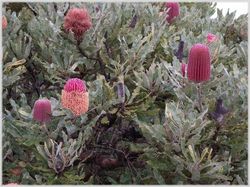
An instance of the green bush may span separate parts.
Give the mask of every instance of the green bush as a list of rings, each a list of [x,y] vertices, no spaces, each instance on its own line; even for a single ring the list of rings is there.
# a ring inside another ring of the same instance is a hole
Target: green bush
[[[235,19],[235,12],[222,15],[222,10],[217,10],[217,18],[211,19],[217,8],[211,3],[180,3],[180,14],[171,25],[167,23],[164,15],[159,15],[164,8],[164,3],[82,3],[4,3],[2,11],[8,22],[7,28],[2,30],[3,34],[3,128],[3,173],[3,183],[34,184],[248,184],[247,161],[248,156],[247,139],[247,110],[247,42],[247,14]],[[208,45],[211,52],[211,79],[202,84],[200,103],[197,98],[197,85],[182,76],[180,59],[175,56],[180,42],[184,41],[183,57],[182,62],[188,63],[188,54],[192,44],[205,43],[208,32],[217,36],[218,40]],[[78,117],[73,116],[69,110],[63,108],[61,104],[61,92],[66,81],[72,77],[85,80],[88,89],[90,104],[88,112]],[[85,32],[81,41],[76,41],[72,32],[67,33],[63,27],[64,17],[69,9],[74,7],[85,7],[91,16],[92,27]],[[47,124],[48,135],[40,124],[33,120],[32,111],[35,101],[40,98],[48,98],[52,105],[51,123]],[[220,113],[218,99],[222,100],[226,114]]]

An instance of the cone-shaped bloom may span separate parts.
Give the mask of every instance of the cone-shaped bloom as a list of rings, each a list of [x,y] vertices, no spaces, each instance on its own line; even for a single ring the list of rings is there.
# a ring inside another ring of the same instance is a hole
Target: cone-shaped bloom
[[[62,91],[62,95],[61,97],[62,101],[62,105],[63,107],[68,109],[71,110],[74,115],[78,116],[82,114],[87,112],[89,107],[89,97],[85,83],[85,82],[77,78],[70,78],[66,83],[63,90]]]
[[[187,64],[183,63],[182,62],[181,67],[182,76],[185,77],[186,73]]]
[[[82,37],[82,36],[92,25],[91,19],[87,10],[85,9],[77,8],[73,8],[71,9],[70,9],[64,18],[64,27],[67,32],[71,31],[73,32],[76,39],[76,40],[80,40]]]
[[[208,33],[207,36],[207,43],[211,43],[217,40],[219,38],[217,36],[211,33]]]
[[[33,109],[33,119],[41,123],[45,123],[50,121],[51,119],[51,102],[47,99],[38,99],[35,103]]]
[[[7,20],[5,16],[3,16],[2,19],[2,29],[6,29],[7,27]]]
[[[166,18],[168,22],[168,23],[172,23],[175,17],[178,17],[180,14],[180,6],[178,2],[166,2],[165,5],[166,8],[169,9],[167,14],[168,14],[167,18]]]
[[[210,79],[211,67],[210,57],[210,53],[209,49],[206,45],[200,44],[197,44],[193,45],[189,53],[188,62],[187,73],[188,79],[197,83],[204,81],[206,81]]]

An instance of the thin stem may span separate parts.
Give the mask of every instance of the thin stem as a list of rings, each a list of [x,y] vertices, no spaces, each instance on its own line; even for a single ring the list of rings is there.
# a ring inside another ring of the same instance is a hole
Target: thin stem
[[[105,71],[105,66],[103,61],[100,55],[100,51],[97,52],[97,57],[91,57],[86,54],[82,49],[80,46],[80,42],[78,41],[76,46],[77,46],[78,51],[85,57],[90,60],[94,60],[98,62],[100,67],[101,72],[104,76],[106,80],[108,80],[108,76]]]
[[[215,143],[219,134],[219,132],[221,128],[220,124],[217,124],[217,126],[215,132],[215,133],[212,138],[212,139]]]
[[[77,119],[77,117],[74,113],[73,116],[71,120],[72,120],[73,125],[77,125],[75,123]]]
[[[90,60],[93,60],[98,61],[98,58],[88,56],[82,49],[80,46],[80,42],[78,41],[76,46],[79,52],[85,57]]]
[[[198,84],[197,87],[197,93],[198,99],[199,109],[201,113],[202,111],[202,104],[201,91],[201,84]]]
[[[44,123],[43,121],[41,125],[45,132],[48,133],[48,129],[47,129],[45,121]]]
[[[72,43],[76,45],[77,48],[81,55],[82,55],[86,58],[90,60],[93,60],[99,63],[100,68],[101,72],[104,76],[106,81],[109,79],[107,74],[105,70],[105,66],[103,61],[100,55],[100,51],[97,52],[97,56],[95,57],[88,56],[80,46],[81,41],[80,40],[75,43],[69,39],[66,35],[62,34],[61,35],[62,37],[66,39]]]
[[[106,74],[105,67],[104,63],[100,55],[100,51],[98,51],[97,55],[98,59],[97,60],[99,64],[100,68],[100,69],[106,80],[107,82],[108,78],[108,75]]]
[[[44,132],[49,136],[47,137],[51,138],[51,136],[49,132],[45,122],[42,122],[42,126],[41,124],[43,131],[44,129]]]
[[[219,133],[221,130],[221,125],[217,123],[217,126],[214,134],[212,138],[211,146],[214,151],[213,152],[213,157],[214,155],[218,150],[220,146],[218,144],[217,139],[219,135]]]

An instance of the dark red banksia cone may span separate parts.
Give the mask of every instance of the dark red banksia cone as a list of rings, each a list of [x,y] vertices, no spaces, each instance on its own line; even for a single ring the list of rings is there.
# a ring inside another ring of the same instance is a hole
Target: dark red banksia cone
[[[178,2],[166,2],[165,5],[166,8],[169,9],[167,15],[168,15],[167,18],[166,17],[168,23],[172,23],[176,17],[178,17],[180,14],[180,6]]]
[[[68,109],[72,111],[72,113],[76,116],[78,116],[87,112],[88,111],[89,103],[89,97],[85,83],[85,82],[80,79],[76,78],[70,78],[66,83],[63,90],[62,91],[62,97],[61,95],[62,105],[63,107]]]
[[[88,11],[85,9],[77,8],[74,8],[70,9],[64,18],[64,28],[66,31],[67,32],[72,31],[74,34],[76,40],[80,40],[81,39],[83,34],[92,26],[91,17],[90,18]]]
[[[47,99],[38,99],[35,103],[33,109],[33,119],[41,123],[46,123],[50,121],[51,119],[51,102]]]
[[[210,53],[209,49],[206,45],[202,44],[197,44],[193,45],[189,53],[188,61],[187,74],[189,80],[198,83],[209,80],[210,79],[211,69]]]

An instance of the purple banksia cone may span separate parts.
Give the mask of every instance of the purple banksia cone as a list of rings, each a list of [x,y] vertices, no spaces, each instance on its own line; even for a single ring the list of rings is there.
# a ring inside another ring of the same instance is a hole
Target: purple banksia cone
[[[50,121],[51,119],[51,102],[47,99],[38,99],[35,103],[33,109],[33,119],[41,123],[46,123]]]
[[[198,83],[209,80],[210,79],[211,69],[210,53],[209,49],[206,45],[200,44],[197,44],[193,45],[189,53],[188,60],[187,75],[189,80],[194,82],[197,83]]]
[[[72,113],[76,116],[78,116],[87,112],[89,107],[89,97],[85,83],[85,82],[80,79],[76,78],[70,78],[66,83],[63,90],[62,91],[62,97],[61,95],[62,105],[63,107],[68,109],[72,111]]]
[[[184,45],[184,41],[180,41],[178,46],[178,50],[174,52],[175,55],[180,62],[182,62],[183,57]]]
[[[117,84],[117,91],[118,99],[123,103],[125,100],[125,88],[124,83],[120,82]]]
[[[174,20],[174,19],[180,15],[180,6],[178,2],[166,2],[165,5],[166,8],[169,9],[167,15],[168,15],[166,19],[167,19],[167,22],[171,24]]]
[[[134,15],[129,25],[130,28],[135,28],[137,21],[137,15]]]

